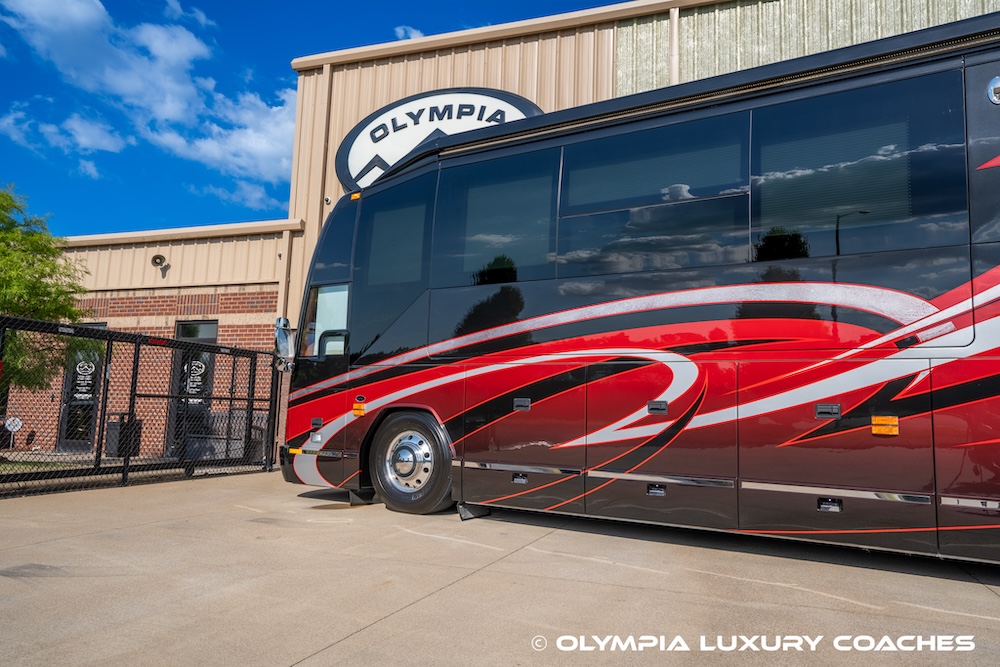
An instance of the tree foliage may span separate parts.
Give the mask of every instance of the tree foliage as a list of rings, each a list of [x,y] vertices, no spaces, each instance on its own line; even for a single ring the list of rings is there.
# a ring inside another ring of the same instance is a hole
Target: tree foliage
[[[11,185],[0,189],[0,313],[32,319],[77,322],[86,314],[77,303],[85,291],[80,282],[83,276],[82,270],[64,255],[62,240],[53,236],[48,230],[45,218],[28,214],[24,197],[16,193]]]
[[[25,199],[9,185],[0,189],[0,316],[12,316],[45,321],[77,322],[88,313],[79,306],[79,299],[86,291],[80,283],[84,272],[64,255],[64,243],[49,232],[45,219],[28,213]],[[80,350],[74,350],[84,341],[69,341],[66,337],[5,329],[0,325],[0,357],[3,363],[0,375],[0,415],[5,414],[9,389],[13,386],[29,389],[46,389],[65,368],[69,354],[77,355]]]

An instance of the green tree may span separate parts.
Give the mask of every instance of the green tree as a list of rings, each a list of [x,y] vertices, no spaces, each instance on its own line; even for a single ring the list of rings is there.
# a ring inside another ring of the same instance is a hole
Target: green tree
[[[78,303],[85,290],[80,283],[84,272],[64,255],[64,242],[49,233],[45,218],[28,214],[25,198],[17,193],[10,184],[0,189],[0,361],[0,417],[5,415],[10,386],[45,390],[65,367],[67,354],[78,353],[65,337],[13,330],[3,326],[3,316],[11,316],[50,321],[77,322],[87,314]]]
[[[43,320],[77,322],[86,314],[77,303],[85,291],[80,282],[83,276],[82,270],[64,255],[62,240],[53,236],[48,230],[45,218],[28,214],[24,197],[16,193],[10,184],[0,190],[0,314]]]

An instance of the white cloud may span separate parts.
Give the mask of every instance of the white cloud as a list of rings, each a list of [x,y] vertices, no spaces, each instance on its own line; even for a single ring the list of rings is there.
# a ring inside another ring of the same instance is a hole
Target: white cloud
[[[32,121],[29,120],[25,112],[15,108],[5,115],[0,117],[0,134],[4,135],[16,143],[24,147],[33,148],[27,137],[27,135],[31,128]]]
[[[243,181],[238,181],[234,190],[230,191],[214,186],[209,186],[199,189],[193,189],[195,193],[215,197],[223,201],[236,204],[256,210],[269,210],[287,208],[287,202],[281,202],[268,195],[264,187],[260,185]]]
[[[93,161],[83,160],[79,160],[79,171],[83,174],[91,178],[96,180],[100,178],[100,175]]]
[[[86,119],[75,113],[59,125],[34,120],[24,111],[25,105],[17,104],[4,116],[0,117],[0,134],[5,135],[16,143],[35,151],[47,145],[69,153],[76,151],[85,154],[97,151],[120,152],[128,145],[136,143],[133,138],[124,139],[110,126],[105,123]]]
[[[78,114],[74,114],[60,125],[72,138],[75,144],[82,152],[103,151],[118,153],[122,151],[128,142],[115,132],[109,125],[85,119]]]
[[[204,12],[199,9],[195,8],[186,13],[180,4],[179,0],[167,0],[164,15],[168,18],[175,20],[186,18],[190,18],[199,23],[202,27],[215,26],[215,22],[208,19]]]
[[[5,58],[7,54],[7,52],[3,44],[0,44],[0,58]]]
[[[412,39],[424,37],[424,33],[421,31],[413,27],[405,25],[401,25],[394,28],[394,31],[396,38],[401,40],[406,39]]]
[[[164,10],[164,16],[171,19],[178,19],[183,17],[185,13],[178,0],[167,0],[165,9]]]
[[[72,143],[70,139],[57,125],[46,123],[38,123],[37,128],[39,132],[50,146],[59,148],[68,153],[72,150]]]
[[[143,24],[129,30],[118,28],[98,0],[0,0],[0,5],[14,14],[5,17],[5,21],[17,30],[38,55],[52,63],[69,83],[88,92],[113,96],[137,115],[139,121],[194,122],[205,106],[190,73],[196,60],[208,58],[211,54],[210,48],[181,26],[158,26]]]
[[[152,65],[167,68],[175,67],[190,68],[195,60],[211,57],[211,52],[206,45],[185,28],[178,26],[165,26],[149,24],[142,24],[129,31],[134,44],[149,53]]]
[[[40,57],[54,65],[69,84],[94,94],[130,119],[138,136],[177,156],[193,160],[230,176],[272,183],[289,181],[291,170],[291,150],[294,132],[294,89],[278,90],[271,105],[255,93],[245,93],[233,99],[215,91],[215,79],[194,75],[197,64],[213,57],[210,47],[183,26],[146,23],[131,27],[117,26],[99,0],[0,0],[0,19],[15,29]],[[120,151],[131,141],[104,123],[89,121],[75,114],[58,126],[35,127],[48,144],[67,150],[66,142],[71,140],[79,152]],[[31,145],[31,122],[21,108],[0,119],[0,131],[19,143]],[[178,0],[166,0],[164,15],[169,19],[191,18],[203,26],[213,24],[198,9],[185,10]]]
[[[224,173],[238,177],[258,179],[272,183],[287,182],[291,172],[291,146],[294,134],[295,110],[295,90],[287,89],[279,92],[280,103],[270,107],[255,94],[243,94],[235,102],[219,94],[215,98],[214,111],[216,118],[206,121],[200,129],[201,136],[189,139],[174,129],[152,130],[146,135],[150,141],[179,156],[196,161]]]
[[[5,16],[3,20],[16,29],[23,30],[24,25],[33,23],[46,25],[52,33],[66,33],[76,28],[85,27],[93,28],[110,23],[110,19],[103,5],[98,0],[3,0],[2,6],[15,16]]]

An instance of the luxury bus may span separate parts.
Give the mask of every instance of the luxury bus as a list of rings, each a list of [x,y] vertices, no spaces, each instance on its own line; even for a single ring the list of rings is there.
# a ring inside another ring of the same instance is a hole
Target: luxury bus
[[[1000,15],[995,14],[875,42],[432,140],[369,186],[345,195],[330,214],[315,252],[293,344],[286,321],[278,330],[280,363],[291,371],[286,443],[279,450],[286,481],[349,490],[353,499],[380,498],[390,510],[430,514],[458,504],[464,518],[497,507],[814,541],[1000,563]]]

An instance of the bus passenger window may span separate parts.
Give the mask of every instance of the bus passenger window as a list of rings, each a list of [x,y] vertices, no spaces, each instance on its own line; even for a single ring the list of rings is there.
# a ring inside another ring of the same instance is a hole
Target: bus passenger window
[[[958,71],[949,71],[781,104],[753,111],[754,239],[755,261],[829,256],[966,244],[969,240],[962,74]],[[782,247],[790,256],[780,256]]]
[[[747,241],[749,225],[747,194],[706,200],[633,208],[620,211],[560,218],[556,272],[560,278],[602,274],[624,273],[744,263],[748,260],[749,247]]]
[[[749,131],[749,114],[739,113],[624,133],[618,130],[602,133],[607,135],[566,146],[561,214],[569,215],[692,200],[707,197],[748,192],[747,156]]]
[[[556,189],[560,149],[548,149],[442,169],[434,241],[432,286],[440,287],[498,283],[553,278],[554,273],[552,233],[555,227]]]

